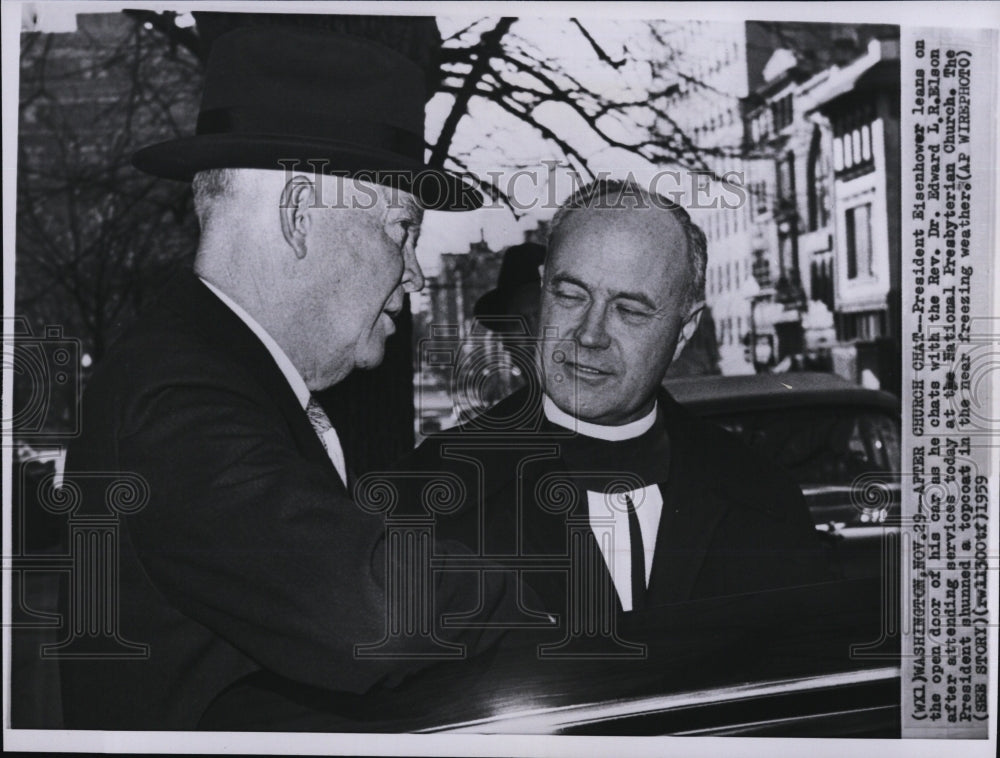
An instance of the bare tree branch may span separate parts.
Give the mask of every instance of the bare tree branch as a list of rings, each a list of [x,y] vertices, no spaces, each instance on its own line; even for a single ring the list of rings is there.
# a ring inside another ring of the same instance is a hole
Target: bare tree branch
[[[514,22],[515,18],[501,18],[495,27],[483,34],[478,45],[472,49],[472,67],[469,73],[465,76],[463,84],[455,94],[455,99],[432,151],[429,163],[433,168],[443,166],[460,120],[468,111],[469,102],[476,90],[480,79],[489,69],[489,62],[492,57],[499,54],[501,41]]]
[[[574,24],[589,43],[599,59],[616,69],[618,69],[626,63],[626,59],[613,60],[596,41],[584,26],[574,17],[569,20]]]
[[[141,305],[140,290],[152,271],[161,271],[192,254],[194,230],[162,234],[162,214],[189,203],[187,188],[142,176],[130,166],[129,155],[140,145],[160,139],[173,127],[178,104],[193,113],[199,82],[189,74],[198,65],[186,51],[171,57],[157,35],[150,35],[136,25],[109,47],[107,38],[93,39],[81,32],[70,51],[83,64],[53,78],[48,61],[54,52],[51,35],[31,35],[36,41],[22,44],[21,131],[18,180],[17,308],[43,324],[54,317],[85,340],[85,348],[98,358],[110,336],[109,331],[127,310]],[[102,71],[104,95],[94,98],[86,70]]]

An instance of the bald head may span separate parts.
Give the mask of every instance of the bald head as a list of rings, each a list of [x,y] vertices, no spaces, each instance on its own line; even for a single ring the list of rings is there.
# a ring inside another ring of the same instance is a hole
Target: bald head
[[[668,245],[665,238],[660,245],[653,244],[653,248],[667,256],[686,258],[690,271],[688,287],[683,295],[687,309],[705,300],[705,273],[707,261],[707,242],[704,232],[693,222],[685,209],[670,199],[649,191],[634,181],[600,180],[583,187],[568,198],[557,211],[550,224],[549,239],[550,247],[568,219],[582,212],[612,211],[618,213],[606,215],[602,218],[619,220],[623,223],[641,225],[652,219],[660,220],[656,210],[672,218],[681,228],[685,242],[681,245]],[[626,212],[635,211],[635,215]]]

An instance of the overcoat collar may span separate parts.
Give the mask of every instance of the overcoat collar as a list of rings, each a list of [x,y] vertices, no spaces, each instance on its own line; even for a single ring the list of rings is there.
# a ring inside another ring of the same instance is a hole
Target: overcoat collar
[[[311,462],[329,467],[333,480],[346,492],[341,479],[294,392],[270,353],[253,331],[192,272],[182,271],[175,275],[161,293],[161,304],[194,326],[213,348],[228,356],[244,368],[254,378],[273,401],[284,418],[299,450]]]

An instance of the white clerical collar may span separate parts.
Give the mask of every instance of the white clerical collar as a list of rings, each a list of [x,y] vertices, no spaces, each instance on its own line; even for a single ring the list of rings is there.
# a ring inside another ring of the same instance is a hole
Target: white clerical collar
[[[199,277],[202,282],[251,329],[260,340],[273,358],[295,394],[303,409],[305,409],[311,396],[310,392],[303,378],[282,349],[266,330],[244,309],[232,299],[206,279]]]
[[[657,403],[654,402],[653,409],[645,416],[639,419],[620,426],[609,426],[596,424],[578,419],[560,409],[549,396],[545,395],[543,399],[543,410],[546,417],[549,421],[557,425],[586,436],[608,441],[620,441],[637,437],[649,430],[655,424],[657,413]]]

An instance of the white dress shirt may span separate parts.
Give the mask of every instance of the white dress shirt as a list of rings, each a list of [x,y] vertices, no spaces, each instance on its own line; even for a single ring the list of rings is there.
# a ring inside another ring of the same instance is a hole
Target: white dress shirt
[[[589,521],[617,591],[623,610],[632,611],[631,564],[631,545],[625,494],[632,499],[639,522],[643,545],[646,586],[650,578],[656,540],[663,507],[662,495],[657,484],[615,494],[587,490]],[[609,441],[618,441],[641,436],[654,425],[657,415],[656,404],[649,414],[637,420],[621,426],[604,426],[577,419],[562,410],[546,395],[543,400],[543,411],[550,422],[583,435]]]
[[[236,315],[251,329],[269,352],[292,389],[304,412],[311,398],[311,394],[303,378],[282,349],[268,333],[246,310],[206,279],[199,277],[204,284]],[[341,443],[335,429],[331,426],[321,437],[328,454],[342,481],[346,484],[346,463]]]

